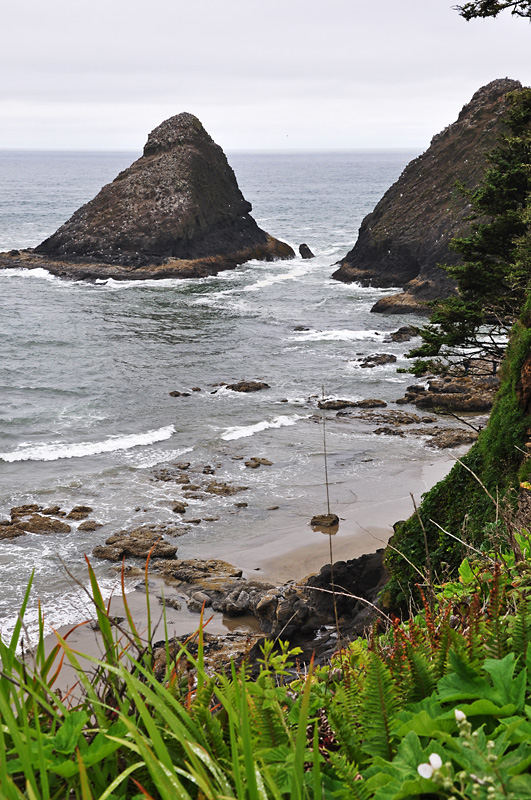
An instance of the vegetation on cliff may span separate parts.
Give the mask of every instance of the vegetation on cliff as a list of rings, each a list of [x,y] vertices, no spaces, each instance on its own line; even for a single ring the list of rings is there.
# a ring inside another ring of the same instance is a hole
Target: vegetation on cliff
[[[470,236],[455,240],[455,246],[464,256],[464,264],[446,268],[457,281],[460,296],[439,302],[431,324],[422,329],[423,345],[410,354],[424,358],[437,356],[439,361],[417,362],[416,368],[447,369],[493,364],[495,369],[505,355],[500,371],[501,384],[488,425],[472,448],[454,467],[448,476],[425,495],[419,513],[396,526],[387,561],[392,574],[389,596],[396,603],[406,603],[416,580],[414,572],[425,564],[427,547],[433,561],[449,572],[455,569],[463,553],[462,548],[446,531],[478,547],[483,541],[486,524],[504,526],[507,535],[511,529],[510,511],[526,500],[520,494],[520,484],[527,480],[530,469],[526,446],[530,438],[531,290],[531,88],[510,95],[510,109],[507,119],[508,130],[491,157],[492,164],[483,182],[471,196],[477,218]],[[509,344],[506,354],[504,335],[510,332]],[[500,512],[500,501],[506,510],[504,519]]]
[[[157,664],[151,638],[142,639],[129,615],[129,632],[109,617],[92,572],[92,593],[105,650],[105,661],[95,662],[91,678],[65,636],[47,656],[42,638],[23,660],[18,653],[24,609],[9,644],[0,641],[0,794],[5,800],[69,798],[83,800],[201,800],[205,798],[343,800],[402,800],[413,798],[531,799],[531,725],[526,710],[531,702],[531,614],[528,557],[531,547],[528,534],[516,534],[512,547],[505,543],[461,562],[458,581],[437,585],[421,611],[405,623],[388,618],[367,637],[340,648],[330,664],[318,667],[297,665],[297,653],[280,644],[265,643],[258,676],[251,680],[249,665],[230,666],[209,675],[204,667],[202,626],[198,631],[194,657],[191,642],[172,653],[166,644],[165,657]],[[67,694],[54,690],[64,660],[73,665],[79,685]]]

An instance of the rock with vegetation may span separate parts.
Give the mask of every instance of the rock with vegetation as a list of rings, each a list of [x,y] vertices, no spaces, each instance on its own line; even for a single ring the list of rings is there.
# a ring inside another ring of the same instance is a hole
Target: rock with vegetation
[[[506,94],[522,86],[516,80],[500,79],[492,82],[477,91],[471,100],[462,110],[457,121],[434,137],[428,150],[409,164],[395,184],[389,189],[373,211],[363,220],[356,245],[343,259],[333,277],[338,280],[382,287],[403,286],[404,294],[381,299],[372,310],[402,313],[413,311],[427,312],[423,302],[455,293],[455,282],[437,265],[458,263],[461,257],[449,247],[451,239],[469,232],[470,200],[457,184],[474,191],[487,170],[487,154],[504,128],[503,117],[507,107]]]
[[[501,379],[487,427],[479,433],[478,440],[453,468],[448,476],[424,495],[419,514],[397,524],[385,559],[391,574],[388,595],[396,605],[409,603],[409,587],[418,583],[418,569],[422,573],[426,568],[426,546],[432,562],[451,572],[457,567],[466,549],[443,531],[448,531],[476,547],[483,543],[487,528],[511,530],[511,516],[521,493],[528,491],[520,485],[528,482],[531,475],[531,462],[527,454],[531,448],[531,295],[512,331],[508,350],[500,372]]]
[[[102,189],[95,198],[83,206],[51,236],[37,247],[34,254],[28,253],[11,258],[5,254],[0,261],[0,266],[34,266],[39,257],[46,263],[39,263],[53,273],[75,278],[203,277],[252,259],[269,260],[294,257],[293,249],[261,230],[250,215],[251,205],[242,195],[233,172],[221,148],[212,140],[196,117],[188,113],[182,113],[166,120],[149,134],[142,156]]]

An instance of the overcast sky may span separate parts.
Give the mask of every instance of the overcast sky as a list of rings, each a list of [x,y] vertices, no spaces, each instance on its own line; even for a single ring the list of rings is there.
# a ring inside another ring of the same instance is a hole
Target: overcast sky
[[[244,149],[408,147],[426,149],[432,136],[454,120],[476,90],[493,79],[507,76],[531,85],[531,24],[503,13],[497,19],[465,21],[452,8],[451,0],[148,0],[19,0],[4,5],[2,15],[0,105],[0,148],[141,150],[150,130],[166,118],[185,110],[197,115],[213,138],[226,150]]]

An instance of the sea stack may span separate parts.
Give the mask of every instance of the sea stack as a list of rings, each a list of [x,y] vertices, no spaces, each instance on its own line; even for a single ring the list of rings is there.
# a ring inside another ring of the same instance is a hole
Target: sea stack
[[[34,252],[62,265],[51,270],[57,273],[81,277],[106,275],[117,277],[193,277],[212,274],[252,259],[269,260],[294,257],[293,249],[260,229],[250,214],[251,205],[242,195],[233,172],[221,148],[212,140],[196,117],[188,113],[182,113],[166,120],[149,134],[142,156],[102,189],[95,198],[80,208],[56,232],[37,247]]]
[[[409,163],[398,180],[386,193],[372,212],[362,222],[356,244],[340,263],[340,267],[331,277],[344,282],[356,282],[377,287],[403,286],[403,293],[382,298],[371,310],[392,313],[427,313],[425,301],[448,296],[455,292],[455,285],[438,265],[459,263],[460,256],[448,247],[451,239],[466,234],[470,229],[469,214],[472,206],[458,185],[474,190],[483,178],[488,165],[487,155],[494,147],[504,128],[502,117],[507,108],[506,93],[523,88],[519,82],[507,79],[498,79],[478,90],[459,115],[458,119],[433,138],[427,151]]]

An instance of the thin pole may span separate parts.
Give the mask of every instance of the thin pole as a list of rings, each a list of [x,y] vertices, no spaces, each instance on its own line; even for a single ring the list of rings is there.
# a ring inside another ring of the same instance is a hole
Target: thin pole
[[[323,411],[323,440],[324,458],[325,480],[326,491],[327,505],[327,512],[329,516],[330,514],[329,483],[328,478],[327,457],[326,434],[326,408],[324,408],[324,385],[322,385]]]

